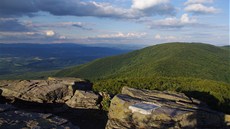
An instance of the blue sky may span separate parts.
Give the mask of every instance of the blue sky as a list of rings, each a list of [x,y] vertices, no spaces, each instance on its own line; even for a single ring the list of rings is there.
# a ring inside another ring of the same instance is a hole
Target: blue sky
[[[69,43],[92,44],[117,44],[140,45],[144,46],[167,42],[201,42],[216,45],[229,45],[229,0],[83,0],[1,0],[0,3],[0,43]]]

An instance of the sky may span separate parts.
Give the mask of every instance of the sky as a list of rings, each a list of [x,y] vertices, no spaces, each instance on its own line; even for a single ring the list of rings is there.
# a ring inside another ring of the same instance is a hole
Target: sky
[[[220,46],[225,45],[229,45],[229,0],[0,0],[0,43],[67,43],[90,44],[105,44],[112,45],[117,44],[140,45],[146,46],[151,45],[168,42],[198,42],[207,43]]]

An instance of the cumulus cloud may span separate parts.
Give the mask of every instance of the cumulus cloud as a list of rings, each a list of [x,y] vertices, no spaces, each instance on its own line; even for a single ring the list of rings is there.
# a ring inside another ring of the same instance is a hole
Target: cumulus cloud
[[[121,8],[117,8],[107,3],[100,3],[93,1],[88,2],[84,2],[77,0],[67,0],[69,1],[61,0],[45,0],[47,1],[41,0],[36,0],[36,4],[37,6],[40,10],[48,12],[54,15],[58,15],[61,16],[65,15],[80,16],[87,16],[106,17],[120,18],[124,17],[129,18],[133,18],[135,17],[130,10]]]
[[[186,6],[184,10],[188,12],[190,12],[196,14],[214,14],[219,12],[219,10],[211,6],[212,7],[208,7],[204,5],[200,4],[190,4],[192,5],[188,5],[187,8]]]
[[[157,6],[161,4],[165,4],[169,3],[169,0],[133,0],[132,8],[143,10],[154,7],[155,6]]]
[[[87,16],[104,17],[123,18],[121,17],[131,18],[135,18],[136,16],[133,11],[126,9],[113,7],[113,6],[107,3],[98,3],[93,1],[89,2],[83,2],[79,0],[67,0],[69,1],[61,0],[32,0],[34,1],[23,0],[17,1],[19,0],[1,0],[0,3],[0,16],[4,17],[13,16],[31,15],[36,13],[37,12],[42,11],[47,12],[54,15],[61,16]]]
[[[186,4],[184,5],[195,4],[208,3],[213,3],[213,0],[189,0],[183,4]]]
[[[167,0],[132,0],[132,3],[131,8],[135,10],[139,10],[143,12],[148,15],[152,15],[156,14],[163,15],[173,15],[175,13],[175,9],[169,2],[171,1]]]
[[[20,2],[17,0],[1,0],[0,3],[0,16],[2,17],[23,16],[23,15],[32,16],[36,15],[36,13],[40,11],[47,12],[53,15],[62,16],[87,16],[102,17],[117,18],[136,19],[144,16],[155,15],[160,15],[171,14],[176,10],[167,2],[170,0],[133,0],[133,3],[131,8],[125,9],[127,8],[122,8],[116,7],[108,3],[91,1],[87,2],[86,1],[74,0],[35,0],[31,1],[25,0],[20,0]]]
[[[214,7],[206,5],[208,3],[212,3],[215,1],[211,0],[189,0],[183,4],[187,6],[183,9],[186,11],[194,14],[214,14],[219,12],[220,10]]]
[[[175,17],[166,18],[162,20],[154,21],[150,23],[149,24],[150,28],[180,28],[195,24],[197,23],[196,19],[192,18],[190,18],[188,14],[183,14],[179,19]]]
[[[45,31],[46,36],[49,37],[53,37],[55,34],[56,33],[52,30],[49,30]]]

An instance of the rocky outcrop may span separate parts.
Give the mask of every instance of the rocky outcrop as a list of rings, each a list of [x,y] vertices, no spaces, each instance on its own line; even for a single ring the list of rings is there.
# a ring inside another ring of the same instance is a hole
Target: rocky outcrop
[[[100,95],[93,92],[91,83],[85,80],[77,78],[57,78],[51,77],[46,80],[4,80],[0,81],[0,128],[53,128],[74,129],[79,127],[82,129],[92,129],[96,128],[100,129],[105,127],[107,120],[106,112],[99,109],[99,106],[102,99]]]
[[[67,83],[60,80],[18,80],[14,81],[9,81],[4,84],[5,83],[1,83],[1,87],[0,88],[2,91],[2,96],[12,99],[13,98],[23,99],[21,100],[36,102],[41,103],[45,102],[49,103],[58,102],[64,102],[64,101],[69,99],[73,96],[74,90],[74,85],[70,84],[67,84]]]
[[[106,126],[107,129],[115,129],[136,128],[140,129],[145,128],[151,129],[152,128],[171,128],[175,129],[186,128],[229,128],[227,126],[229,122],[229,116],[209,109],[205,104],[197,100],[188,97],[181,93],[165,92],[156,91],[140,90],[135,89],[126,87],[123,87],[122,94],[117,95],[112,99],[108,115],[109,119]]]
[[[0,81],[0,85],[1,95],[13,101],[16,99],[18,99],[31,102],[44,103],[62,103],[67,105],[71,107],[72,108],[89,108],[98,109],[98,101],[100,97],[100,96],[89,90],[92,90],[92,84],[82,79],[76,78],[57,78],[51,77],[47,79],[49,80],[24,80],[4,81]]]
[[[76,126],[71,123],[67,120],[56,116],[51,114],[40,113],[32,112],[28,112],[20,110],[13,106],[6,104],[0,104],[0,128],[5,129],[27,128],[34,129],[48,129],[54,128],[65,129],[69,128],[74,129],[78,129],[80,128]]]
[[[99,104],[100,96],[96,94],[91,91],[85,91],[77,90],[72,98],[67,101],[66,104],[70,107],[75,108],[75,107],[87,109],[89,108],[90,109],[99,109]]]

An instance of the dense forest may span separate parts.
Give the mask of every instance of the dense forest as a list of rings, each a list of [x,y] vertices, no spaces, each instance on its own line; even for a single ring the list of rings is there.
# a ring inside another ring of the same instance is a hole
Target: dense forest
[[[156,45],[139,50],[134,51],[126,54],[99,59],[89,63],[82,65],[62,70],[54,76],[64,76],[79,77],[86,78],[91,80],[100,78],[129,77],[149,77],[154,76],[177,77],[190,77],[206,79],[226,82],[230,84],[230,66],[230,58],[229,53],[230,51],[225,48],[206,44],[196,43],[168,43],[164,44]]]

